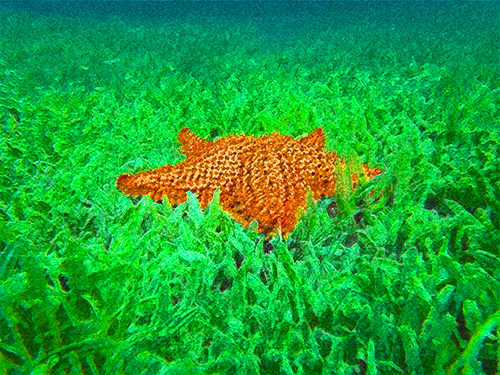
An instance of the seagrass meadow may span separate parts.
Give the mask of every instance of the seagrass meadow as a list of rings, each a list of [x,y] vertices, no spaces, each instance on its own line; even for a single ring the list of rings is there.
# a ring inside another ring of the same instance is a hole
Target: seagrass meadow
[[[153,3],[154,11],[140,3],[108,3],[109,8],[75,2],[47,3],[33,9],[6,1],[0,9],[0,374],[184,374],[370,374],[499,374],[500,360],[500,6],[493,2],[218,3]],[[178,206],[123,195],[116,187],[116,177],[183,161],[176,134],[185,127],[210,141],[237,134],[260,136],[276,132],[296,138],[324,129],[327,148],[353,163],[365,163],[386,171],[355,190],[347,188],[316,202],[309,197],[306,211],[286,241],[280,234],[268,240],[256,231],[257,221],[245,228],[220,208],[218,190],[204,211],[194,193]]]

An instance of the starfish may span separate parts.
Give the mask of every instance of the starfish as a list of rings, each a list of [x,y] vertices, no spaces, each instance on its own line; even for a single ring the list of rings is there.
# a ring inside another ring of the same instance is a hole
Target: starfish
[[[133,175],[123,174],[117,178],[117,188],[125,194],[137,197],[149,195],[153,200],[158,201],[167,198],[172,206],[186,202],[188,190],[197,194],[201,209],[205,209],[212,199],[216,189],[220,187],[220,204],[222,209],[247,228],[254,219],[258,222],[258,233],[266,233],[266,239],[275,235],[280,228],[285,240],[296,225],[306,207],[306,195],[309,190],[315,202],[324,196],[331,197],[336,193],[338,174],[347,168],[344,159],[339,159],[336,152],[325,151],[325,135],[323,129],[319,128],[305,137],[294,139],[276,132],[256,138],[242,134],[229,136],[213,141],[208,141],[195,135],[187,128],[182,128],[177,137],[186,159],[176,165],[167,165],[154,170],[149,169]],[[370,168],[365,163],[360,171],[368,180],[384,172],[377,168]],[[350,179],[354,190],[359,183],[358,173],[352,173]]]

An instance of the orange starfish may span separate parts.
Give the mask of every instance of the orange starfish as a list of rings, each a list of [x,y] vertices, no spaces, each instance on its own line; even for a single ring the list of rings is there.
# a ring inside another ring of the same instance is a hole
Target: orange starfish
[[[230,136],[211,142],[197,136],[187,128],[183,128],[178,135],[182,151],[188,158],[174,166],[170,165],[138,173],[134,175],[123,174],[117,178],[117,188],[126,194],[138,197],[148,195],[155,201],[167,197],[171,205],[180,204],[187,200],[187,191],[195,192],[203,210],[212,199],[214,192],[220,186],[220,204],[223,209],[247,228],[254,219],[259,223],[258,232],[267,234],[266,238],[272,237],[280,227],[285,240],[295,227],[306,204],[306,194],[309,189],[315,201],[324,196],[333,197],[337,186],[337,174],[347,168],[343,159],[339,159],[336,152],[325,151],[325,135],[321,127],[305,137],[297,139],[277,133],[258,137],[240,135]],[[366,163],[361,169],[367,180],[382,173],[379,168],[369,168]],[[354,189],[358,184],[358,173],[353,173],[350,178]]]

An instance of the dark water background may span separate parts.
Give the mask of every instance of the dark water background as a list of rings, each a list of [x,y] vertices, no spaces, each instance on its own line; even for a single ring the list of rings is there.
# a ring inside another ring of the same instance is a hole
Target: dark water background
[[[496,1],[1,1],[0,9],[33,13],[40,16],[55,15],[63,17],[82,17],[92,19],[103,19],[112,18],[126,20],[142,21],[146,23],[188,19],[201,23],[205,21],[216,22],[235,21],[245,23],[251,22],[263,40],[263,44],[279,42],[292,43],[313,24],[316,31],[318,26],[331,30],[358,27],[394,27],[395,34],[410,29],[424,28],[428,31],[432,30],[438,38],[440,33],[461,33],[462,28],[497,29],[500,33],[500,3]]]
[[[47,1],[2,1],[0,5],[13,9],[30,11],[45,15],[50,14],[56,14],[64,16],[77,16],[106,17],[113,16],[143,19],[158,18],[169,19],[190,16],[218,16],[225,15],[239,17],[251,17],[267,15],[294,16],[301,15],[340,16],[350,12],[356,12],[359,16],[360,12],[371,12],[378,9],[384,9],[394,11],[424,10],[431,7],[441,9],[463,5],[468,2],[456,1]],[[394,17],[400,15],[393,13],[387,16]],[[485,0],[478,3],[489,3]]]

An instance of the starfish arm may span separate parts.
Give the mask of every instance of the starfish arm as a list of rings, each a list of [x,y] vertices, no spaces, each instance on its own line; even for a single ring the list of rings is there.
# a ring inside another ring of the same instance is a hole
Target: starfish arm
[[[312,149],[317,152],[321,152],[324,150],[325,146],[325,134],[322,128],[320,127],[308,135],[301,138],[297,140],[297,143],[304,145],[311,149]]]
[[[189,157],[195,157],[200,155],[204,153],[209,149],[213,142],[209,142],[191,132],[188,128],[185,127],[181,129],[178,135],[178,141],[181,146],[182,154]]]
[[[385,172],[384,170],[380,170],[380,168],[371,168],[367,165],[369,164],[365,164],[362,166],[363,172],[368,180],[370,180],[372,178]]]
[[[175,167],[168,165],[154,170],[149,169],[145,171],[133,175],[127,174],[123,174],[118,177],[116,182],[118,190],[121,190],[124,194],[139,197],[141,196],[150,195],[152,199],[157,200],[162,198],[158,196],[160,189],[160,182],[163,176],[171,171]]]

